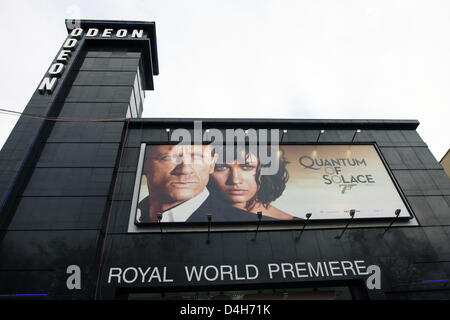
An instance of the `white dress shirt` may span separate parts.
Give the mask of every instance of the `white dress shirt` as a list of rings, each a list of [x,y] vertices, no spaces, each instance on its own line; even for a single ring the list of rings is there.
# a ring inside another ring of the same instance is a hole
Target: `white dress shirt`
[[[185,222],[192,214],[194,212],[198,209],[209,196],[209,191],[205,187],[202,192],[193,198],[182,203],[166,211],[162,212],[162,218],[161,222]]]
[[[209,191],[205,187],[203,191],[196,196],[191,199],[184,202],[174,207],[163,212],[161,212],[162,216],[161,222],[185,222],[203,203],[207,199],[209,195]],[[141,215],[141,210],[137,209],[137,214],[138,222]]]

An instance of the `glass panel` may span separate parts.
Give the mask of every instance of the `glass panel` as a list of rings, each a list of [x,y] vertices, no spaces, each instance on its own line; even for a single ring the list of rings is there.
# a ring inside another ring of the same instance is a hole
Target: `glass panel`
[[[137,111],[135,99],[134,94],[134,90],[132,87],[132,91],[130,101],[131,114],[133,118],[137,118]]]
[[[130,104],[128,104],[126,116],[126,118],[131,118]]]

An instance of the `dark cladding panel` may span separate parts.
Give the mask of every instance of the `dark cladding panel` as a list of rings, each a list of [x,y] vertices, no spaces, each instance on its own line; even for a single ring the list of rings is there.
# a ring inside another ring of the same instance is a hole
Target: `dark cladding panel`
[[[109,232],[112,233],[127,233],[130,213],[132,201],[119,201],[114,199],[111,205],[109,213],[111,218]]]
[[[134,127],[129,129],[126,143],[126,147],[140,147],[142,143],[154,143],[169,142],[169,133],[166,132],[166,128],[160,126],[162,125],[158,123],[158,128],[154,128],[150,129],[146,128],[145,129],[139,128]]]
[[[25,197],[17,199],[18,205],[8,230],[46,230],[69,229],[100,229],[107,199],[107,197]]]
[[[66,102],[120,102],[129,103],[132,92],[132,87],[126,86],[73,86],[70,91],[67,98],[66,97]]]
[[[116,86],[128,86],[133,82],[136,75],[136,70],[132,71],[126,72],[100,71],[81,71],[78,73],[74,82],[74,85],[88,86],[98,85],[105,86],[109,85]]]
[[[119,147],[119,143],[47,143],[44,146],[38,161],[35,166],[38,167],[108,167],[114,168]]]
[[[99,103],[79,102],[77,103],[64,103],[61,111],[59,115],[61,118],[84,119],[114,119],[123,118],[126,114],[128,107],[128,102],[116,103]]]
[[[120,164],[120,168],[118,168],[119,172],[126,172],[124,171],[132,172],[136,172],[137,169],[139,156],[140,152],[140,148],[124,148],[123,150],[122,159]]]
[[[393,170],[392,172],[399,183],[400,187],[407,196],[409,195],[413,196],[422,195],[442,195],[441,189],[434,181],[430,173],[431,170]]]
[[[114,195],[114,200],[132,200],[134,188],[134,185],[136,177],[136,173],[134,172],[120,172],[117,177],[116,186],[116,191]]]
[[[439,256],[442,261],[449,261],[450,257],[450,246],[447,245],[450,241],[450,237],[445,231],[444,227],[424,227],[423,229],[433,248]]]
[[[82,142],[86,143],[88,142],[115,143],[121,141],[124,123],[122,122],[59,122],[55,123],[52,131],[46,142]]]
[[[7,232],[0,245],[0,270],[10,269],[53,269],[61,265],[66,266],[77,263],[80,267],[86,264],[94,263],[99,233],[98,231],[81,230],[71,231],[47,231],[11,231]]]
[[[416,130],[400,130],[400,131],[403,135],[406,141],[410,143],[412,145],[422,146],[426,146],[425,142],[423,140],[417,132]]]
[[[414,150],[417,156],[423,164],[425,168],[430,169],[442,169],[442,167],[431,152],[427,147],[420,147],[422,148],[416,147],[418,148],[414,148]]]
[[[443,169],[439,169],[441,170],[428,170],[429,174],[436,185],[439,186],[442,195],[450,195],[450,180],[449,178]]]
[[[414,146],[423,147],[427,145],[420,139],[414,130],[366,130],[362,129],[361,132],[356,134],[354,141],[357,142],[376,142],[380,146],[394,146],[398,147],[403,146]]]
[[[433,198],[438,196],[429,197],[421,196],[408,196],[408,201],[412,208],[420,224],[424,226],[431,225],[439,225],[439,219],[436,215],[440,212],[434,212],[426,198]],[[447,222],[450,221],[450,216],[449,216]],[[445,207],[441,208],[444,209]],[[447,208],[448,211],[448,205]]]
[[[112,177],[113,168],[35,168],[28,184],[23,192],[22,196],[58,196],[62,197],[67,196],[108,196]]]
[[[114,47],[110,49],[106,48],[105,49],[100,51],[96,51],[95,49],[90,50],[86,53],[86,57],[91,58],[129,58],[133,59],[140,58],[142,54],[140,52],[126,51],[125,52],[123,48],[116,48],[114,51]]]
[[[320,130],[302,130],[292,129],[283,135],[282,131],[280,134],[280,139],[282,134],[283,136],[282,142],[285,143],[297,143],[312,142],[316,142],[320,132]]]
[[[8,294],[12,297],[17,294],[28,295],[34,299],[48,299],[52,294],[57,286],[55,270],[51,269],[45,269],[43,270],[0,270],[0,281],[1,285],[0,294],[3,299],[8,298]],[[21,298],[24,299],[23,295]]]
[[[344,142],[351,142],[352,138],[355,134],[355,130],[325,130],[325,132],[320,134],[319,142],[331,142],[335,143]]]
[[[136,71],[140,61],[140,58],[94,58],[86,57],[80,67],[80,71]]]
[[[36,163],[35,167],[111,167],[115,167],[116,159],[119,149],[119,143],[47,143],[44,146],[38,162]]]
[[[381,147],[380,150],[390,169],[394,170],[395,169],[407,169],[407,165],[403,162],[403,160],[400,155],[397,148],[387,147]]]
[[[424,147],[381,147],[380,150],[384,156],[388,164],[391,169],[410,169],[414,170],[421,169],[441,169],[439,164],[431,153],[428,148]]]

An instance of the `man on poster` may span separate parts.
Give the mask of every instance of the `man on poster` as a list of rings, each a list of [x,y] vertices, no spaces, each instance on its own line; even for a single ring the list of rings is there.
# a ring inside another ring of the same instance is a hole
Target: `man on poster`
[[[208,214],[212,214],[213,221],[232,221],[253,220],[251,214],[243,210],[237,209],[210,195],[206,187],[212,172],[213,174],[217,156],[213,147],[208,145],[147,145],[142,174],[146,176],[149,195],[138,204],[138,209],[136,220],[139,223],[158,222],[158,214],[162,214],[161,222],[206,222]]]

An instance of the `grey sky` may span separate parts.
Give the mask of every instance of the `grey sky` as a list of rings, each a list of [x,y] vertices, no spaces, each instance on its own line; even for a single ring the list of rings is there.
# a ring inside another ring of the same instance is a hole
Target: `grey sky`
[[[348,1],[323,0],[305,1],[222,0],[188,1],[41,1],[2,1],[0,16],[0,33],[3,43],[0,53],[0,108],[22,111],[66,37],[64,19],[79,14],[79,18],[156,21],[160,74],[155,79],[155,90],[147,93],[143,117],[221,117],[276,118],[395,119],[416,119],[421,122],[418,131],[439,161],[449,147],[450,88],[450,1],[391,0],[385,1],[366,0]],[[0,114],[0,146],[2,146],[18,117]]]

